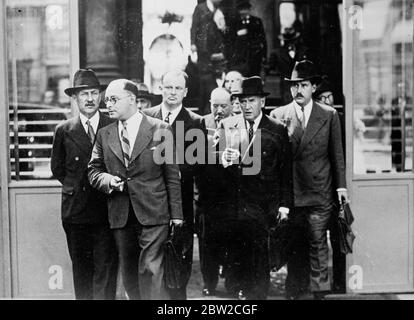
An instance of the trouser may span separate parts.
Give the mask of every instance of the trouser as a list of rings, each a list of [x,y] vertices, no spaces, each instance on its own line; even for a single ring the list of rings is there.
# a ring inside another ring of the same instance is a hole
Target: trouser
[[[212,290],[216,289],[219,277],[219,269],[220,265],[226,266],[225,257],[229,241],[229,229],[231,226],[228,221],[219,216],[215,216],[209,217],[207,212],[200,216],[199,248],[201,270],[205,288]]]
[[[327,242],[327,231],[332,214],[336,206],[332,203],[327,205],[306,207],[295,207],[291,215],[292,231],[292,252],[287,265],[288,273],[286,281],[286,291],[288,295],[295,295],[305,293],[310,289],[311,292],[328,291],[330,287],[328,270],[329,256],[329,250]]]
[[[185,256],[184,260],[183,269],[182,271],[184,275],[185,280],[183,282],[183,286],[178,289],[168,289],[171,300],[187,300],[187,293],[186,291],[189,280],[191,276],[193,256],[194,232],[194,223],[184,223],[182,227],[182,231],[181,235],[183,236],[187,248],[189,248]]]
[[[208,73],[200,75],[200,99],[199,114],[202,115],[206,115],[210,113],[211,112],[210,107],[210,97],[211,93],[217,86],[216,78],[214,74],[212,73]]]
[[[122,279],[126,293],[131,300],[162,300],[168,298],[164,283],[164,244],[168,235],[168,225],[144,226],[139,223],[132,210],[130,204],[130,211],[127,223],[125,227],[113,230],[120,261]]]
[[[340,247],[339,239],[338,218],[338,210],[335,210],[335,214],[332,214],[331,220],[329,225],[330,237],[330,241],[332,249],[332,271],[333,279],[332,288],[333,292],[338,293],[346,293],[346,255],[341,252]]]
[[[80,224],[72,224],[63,222],[63,227],[66,235],[69,253],[72,262],[73,280],[76,300],[115,300],[116,290],[118,263],[113,236],[109,226],[105,224],[92,225]]]
[[[228,254],[231,262],[230,267],[230,273],[238,277],[238,289],[243,290],[248,299],[256,300],[265,300],[267,297],[270,279],[270,271],[268,255],[268,232],[259,224],[255,220],[249,219],[244,220],[240,220],[231,227],[232,231]]]

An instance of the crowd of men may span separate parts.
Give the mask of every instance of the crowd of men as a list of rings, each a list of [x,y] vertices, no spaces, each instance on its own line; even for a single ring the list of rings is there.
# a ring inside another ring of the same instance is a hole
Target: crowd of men
[[[162,103],[152,107],[152,96],[146,86],[126,79],[113,80],[108,86],[101,85],[94,71],[82,69],[75,74],[73,86],[64,91],[79,108],[79,115],[60,124],[56,129],[53,144],[51,166],[53,174],[62,184],[62,220],[72,264],[76,299],[116,299],[117,275],[120,270],[124,290],[129,299],[162,299],[185,300],[192,270],[194,233],[198,235],[201,269],[204,285],[201,289],[204,296],[215,296],[221,269],[227,292],[241,300],[262,300],[268,298],[271,267],[269,263],[269,231],[279,221],[288,220],[291,230],[287,266],[286,295],[287,299],[322,298],[331,290],[344,291],[344,257],[340,254],[336,239],[335,220],[340,202],[349,200],[347,195],[340,118],[333,106],[332,92],[311,61],[303,60],[295,64],[289,76],[284,79],[291,93],[291,102],[272,111],[270,115],[265,114],[266,96],[261,72],[263,44],[253,49],[241,44],[239,52],[248,51],[249,60],[231,57],[234,69],[227,63],[223,86],[218,86],[210,70],[226,56],[220,50],[204,54],[202,50],[215,48],[200,36],[197,26],[212,22],[216,32],[229,32],[223,23],[222,15],[215,5],[221,1],[207,1],[196,8],[192,30],[193,50],[197,51],[201,66],[205,66],[200,87],[208,98],[210,112],[203,112],[204,105],[199,106],[200,116],[183,105],[191,81],[184,71],[172,70],[163,75],[161,83]],[[165,244],[172,226],[179,229],[186,249],[181,270],[183,280],[179,288],[168,288],[165,281]],[[259,37],[246,25],[258,26],[262,23],[249,14],[250,2],[242,1],[239,5],[242,26],[237,27],[236,37]],[[328,229],[334,251],[334,282],[331,288],[328,273]],[[103,96],[109,116],[98,110]]]

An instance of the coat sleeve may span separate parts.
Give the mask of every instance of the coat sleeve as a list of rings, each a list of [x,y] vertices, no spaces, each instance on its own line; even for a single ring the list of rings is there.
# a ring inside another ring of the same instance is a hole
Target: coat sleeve
[[[102,136],[101,131],[99,131],[92,153],[90,161],[88,165],[88,176],[89,182],[93,188],[97,189],[104,193],[109,194],[113,191],[110,186],[110,182],[113,176],[108,173],[105,165],[102,144]]]
[[[163,174],[168,196],[168,200],[170,212],[170,219],[183,219],[183,213],[181,191],[181,185],[180,172],[178,164],[174,163],[167,163],[162,164]],[[169,135],[166,135],[166,139],[173,139],[170,142],[166,141],[164,142],[168,145],[174,145],[173,138],[173,134]],[[173,150],[174,154],[172,159],[176,159],[176,151],[174,147]],[[167,130],[172,130],[169,126]]]
[[[342,143],[341,128],[339,116],[336,110],[334,110],[330,128],[329,147],[329,156],[331,160],[332,170],[333,175],[336,188],[346,188],[345,162],[344,159]]]
[[[64,144],[64,135],[62,126],[58,126],[55,131],[53,142],[52,152],[51,157],[51,170],[55,178],[63,184],[66,174],[65,164],[66,158],[66,152]]]
[[[283,128],[282,143],[282,157],[279,169],[281,173],[280,189],[281,191],[281,199],[279,207],[283,207],[292,208],[293,206],[293,160],[291,143],[288,134],[286,127]]]

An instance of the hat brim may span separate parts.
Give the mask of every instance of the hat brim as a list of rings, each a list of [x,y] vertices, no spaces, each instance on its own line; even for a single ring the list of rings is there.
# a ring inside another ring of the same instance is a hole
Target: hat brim
[[[316,75],[314,76],[302,78],[298,78],[294,79],[285,78],[283,79],[287,82],[292,82],[290,83],[305,81],[312,80],[316,80],[316,82],[321,82],[322,80],[322,76]]]
[[[101,92],[105,90],[109,86],[107,85],[99,85],[95,86],[83,85],[85,86],[80,86],[76,87],[68,88],[64,90],[65,94],[71,97],[74,94],[78,91],[82,90],[93,89],[99,89]]]

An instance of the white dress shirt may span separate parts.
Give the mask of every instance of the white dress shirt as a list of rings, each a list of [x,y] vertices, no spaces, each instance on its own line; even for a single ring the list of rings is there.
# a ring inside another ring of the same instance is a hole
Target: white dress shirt
[[[307,105],[306,104],[304,108],[305,118],[305,126],[306,128],[310,117],[313,106],[313,100],[311,99]],[[298,105],[296,101],[294,101],[294,106],[298,117],[302,122],[302,119],[303,115],[301,106]]]
[[[100,117],[99,112],[96,112],[94,116],[90,119],[87,118],[87,117],[80,113],[80,119],[86,133],[88,134],[88,126],[86,122],[89,120],[90,123],[93,129],[95,134],[97,133]]]
[[[131,156],[135,143],[141,123],[143,118],[142,114],[138,111],[136,113],[127,120],[125,121],[130,145],[130,156]],[[124,126],[123,125],[122,121],[119,121],[118,124],[119,136],[121,140],[121,134]]]
[[[256,132],[261,121],[263,116],[263,115],[262,111],[259,115],[254,121],[253,129],[254,133]],[[250,123],[246,120],[246,128],[248,132],[250,128]]]
[[[168,114],[171,113],[169,116],[169,124],[172,125],[183,107],[182,105],[181,105],[173,110],[169,110],[163,103],[161,107],[162,121],[165,121],[165,118],[166,120]]]

